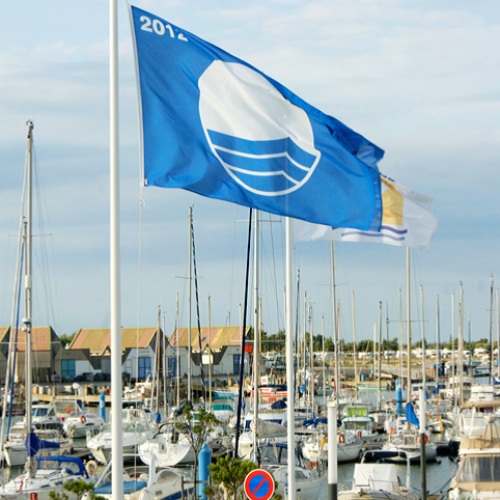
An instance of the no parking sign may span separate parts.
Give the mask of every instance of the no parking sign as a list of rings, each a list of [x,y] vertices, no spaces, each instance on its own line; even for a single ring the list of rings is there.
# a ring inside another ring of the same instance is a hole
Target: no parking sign
[[[274,479],[270,473],[261,469],[256,469],[248,474],[245,480],[244,486],[245,492],[249,500],[269,500],[272,496],[274,492]]]

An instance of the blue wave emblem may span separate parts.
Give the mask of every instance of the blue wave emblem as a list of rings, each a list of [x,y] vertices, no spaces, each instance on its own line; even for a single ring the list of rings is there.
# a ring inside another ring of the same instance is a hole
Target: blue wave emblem
[[[273,140],[247,140],[211,130],[207,130],[208,135],[214,151],[226,168],[247,188],[253,191],[269,195],[282,194],[294,189],[302,183],[314,168],[319,157],[306,151],[289,138]]]
[[[380,238],[384,238],[399,242],[406,240],[407,229],[397,229],[393,227],[386,225],[382,225],[380,232],[360,231],[361,230],[350,229],[346,230],[341,233],[341,237],[358,236],[371,237],[375,239]],[[339,229],[332,226],[332,230]]]

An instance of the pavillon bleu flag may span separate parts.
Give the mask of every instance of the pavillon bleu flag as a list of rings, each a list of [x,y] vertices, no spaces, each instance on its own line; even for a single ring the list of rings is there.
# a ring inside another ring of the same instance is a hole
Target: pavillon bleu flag
[[[382,210],[380,179],[377,163],[385,152],[334,118],[309,105],[289,90],[252,66],[188,32],[150,13],[132,6],[131,13],[139,82],[144,185],[185,189],[209,197],[228,201],[276,214],[334,226],[376,231],[380,229]]]

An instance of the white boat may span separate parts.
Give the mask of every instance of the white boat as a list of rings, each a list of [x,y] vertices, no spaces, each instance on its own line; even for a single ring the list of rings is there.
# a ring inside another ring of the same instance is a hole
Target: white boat
[[[288,468],[288,452],[287,445],[282,443],[269,443],[259,447],[260,463],[261,467],[271,473],[278,485],[275,491],[283,496],[283,498],[287,498]],[[295,469],[295,478],[296,498],[299,500],[318,500],[326,487],[327,482],[327,478],[323,469],[316,467],[307,468],[300,456],[297,450],[295,450],[296,454]]]
[[[447,388],[442,390],[442,394],[447,398],[453,397],[456,399],[458,399],[460,392],[460,377],[456,376],[450,376],[447,381]],[[464,376],[462,377],[463,395],[464,401],[468,400],[471,394],[472,380],[470,377]]]
[[[180,430],[176,428],[175,423],[168,423],[162,425],[158,434],[152,438],[145,441],[138,446],[138,453],[143,463],[150,465],[151,461],[151,456],[154,455],[157,466],[162,468],[190,464],[194,463],[195,456],[194,451],[188,439],[187,435]]]
[[[365,443],[372,442],[376,442],[380,440],[380,435],[375,429],[375,421],[372,417],[366,416],[353,415],[348,417],[341,417],[342,425],[346,433],[349,431],[354,433]]]
[[[359,457],[363,446],[363,442],[354,432],[341,432],[337,438],[337,463],[344,463],[356,461]],[[312,463],[317,463],[322,460],[327,460],[327,455],[328,439],[326,433],[316,433],[318,434],[312,435],[303,442],[302,447],[302,455]]]
[[[73,412],[81,411],[83,409],[79,401],[72,398],[70,399],[62,399],[57,397],[53,400],[53,404],[55,408],[57,417],[63,422],[66,416]]]
[[[86,436],[88,431],[94,433],[101,430],[105,422],[101,417],[90,411],[79,409],[81,410],[67,414],[64,421],[63,425],[66,435],[75,438],[82,438]]]
[[[34,473],[29,478],[26,472],[14,478],[0,488],[0,497],[5,500],[26,500],[30,499],[45,500],[50,500],[50,492],[54,492],[60,495],[65,494],[69,500],[77,500],[77,495],[64,489],[64,483],[68,481],[82,480],[89,481],[89,476],[80,458],[61,456],[53,456],[51,457],[41,457],[37,459],[38,463],[38,467]]]
[[[324,385],[316,388],[316,395],[319,396],[330,396],[332,395],[334,391],[333,387],[332,387],[328,385]]]
[[[473,437],[463,438],[460,445],[459,454],[461,460],[459,469],[451,484],[451,488],[448,494],[449,500],[464,500],[473,498],[477,500],[491,500],[500,498],[500,427],[492,425],[483,429]]]
[[[500,406],[500,401],[496,400],[494,401],[470,401],[464,405],[462,410],[454,418],[454,425],[450,433],[450,440],[459,443],[462,439],[482,435],[484,429],[491,426],[498,426],[500,429],[500,414],[492,412]]]
[[[241,458],[249,458],[253,450],[255,440],[254,439],[252,429],[252,422],[254,417],[253,413],[248,413],[245,418],[244,425],[244,430],[240,436],[238,449],[238,453]],[[282,432],[282,436],[286,436],[286,429],[287,415],[286,410],[265,410],[263,409],[258,415],[259,420],[265,421],[267,423],[276,424]],[[235,445],[235,437],[232,444]],[[277,435],[270,437],[278,437]]]
[[[219,421],[225,423],[229,421],[233,417],[237,415],[234,409],[234,400],[227,396],[223,397],[212,398],[211,411]]]
[[[57,456],[70,454],[73,447],[73,440],[62,435],[61,422],[42,424],[39,423],[34,426],[33,431],[39,441],[38,445],[39,449],[35,455],[37,458],[41,456]],[[4,443],[4,456],[6,464],[10,467],[18,467],[23,466],[26,462],[27,456],[25,423],[19,422],[11,428],[8,436],[8,440]]]
[[[193,493],[194,488],[185,486],[181,475],[177,472],[171,469],[158,469],[153,465],[149,467],[142,466],[123,469],[123,500],[178,500],[182,498],[186,498]],[[107,500],[112,498],[111,466],[108,466],[96,483],[94,489],[94,494]],[[90,495],[86,494],[82,497],[82,500],[91,500]]]
[[[51,404],[38,404],[32,405],[31,416],[31,420],[32,424],[60,423],[60,420],[57,414],[55,405]],[[26,417],[23,421],[26,422]]]
[[[130,409],[123,409],[123,435],[122,437],[124,461],[133,461],[137,455],[139,446],[154,437],[158,432],[151,422],[148,414],[144,410]],[[100,433],[87,439],[87,446],[97,461],[102,464],[107,464],[110,460],[112,440],[111,428],[111,424],[105,424],[102,428]]]
[[[415,383],[411,385],[411,395],[412,401],[418,400],[419,396],[419,391],[424,388],[427,394],[430,395],[435,394],[444,390],[445,386],[444,382],[427,382],[424,387],[424,383]]]
[[[338,496],[338,500],[403,500],[416,499],[420,496],[411,488],[409,470],[409,461],[407,468],[406,485],[403,485],[397,474],[396,466],[392,464],[368,463],[363,462],[359,464],[355,464],[352,489],[339,492]]]
[[[412,464],[420,464],[420,459],[421,455],[420,446],[421,435],[414,432],[407,432],[394,435],[389,435],[388,440],[381,448],[379,458],[389,462],[400,463],[406,463],[407,457]],[[437,456],[437,445],[429,441],[429,437],[426,433],[424,436],[425,442],[425,458],[427,462],[436,460]],[[395,454],[392,458],[384,452],[394,452]],[[378,450],[373,452],[377,454]]]

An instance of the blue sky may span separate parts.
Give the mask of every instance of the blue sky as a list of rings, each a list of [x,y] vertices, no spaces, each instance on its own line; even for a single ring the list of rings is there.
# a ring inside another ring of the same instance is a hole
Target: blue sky
[[[414,251],[412,258],[412,316],[421,317],[419,286],[423,285],[426,336],[435,339],[436,295],[441,299],[441,333],[448,338],[451,324],[451,296],[464,282],[464,316],[470,315],[473,339],[489,336],[490,274],[500,282],[499,245],[500,213],[498,163],[500,120],[500,10],[496,1],[461,1],[353,0],[281,1],[139,0],[134,3],[248,61],[326,113],[331,114],[387,151],[379,169],[412,190],[434,196],[432,211],[440,223],[429,252]],[[0,324],[10,324],[15,258],[26,142],[26,120],[34,120],[37,176],[37,220],[35,229],[34,324],[53,324],[58,334],[71,333],[82,327],[109,327],[109,135],[108,2],[104,0],[50,1],[3,0],[0,19],[0,153],[2,176],[0,187]],[[187,325],[188,209],[193,205],[198,270],[201,323],[207,323],[207,296],[212,300],[212,324],[238,323],[238,304],[243,302],[247,209],[176,190],[140,188],[137,104],[134,63],[126,2],[120,2],[120,85],[122,324],[128,327],[154,325],[161,305],[167,330],[174,329],[176,292],[180,294],[180,325]],[[367,338],[378,318],[379,300],[389,312],[391,338],[398,335],[398,292],[401,287],[405,304],[406,250],[382,245],[340,243],[336,244],[342,337],[351,340],[351,290],[355,290],[357,338]],[[263,220],[279,221],[262,224],[261,294],[263,305],[263,328],[271,333],[283,327],[284,253],[284,223],[263,213]],[[301,303],[305,290],[313,305],[313,332],[320,333],[323,314],[327,333],[331,334],[330,247],[328,242],[296,243],[293,264],[301,269]],[[413,337],[420,337],[420,322],[413,323]],[[139,206],[143,198],[141,226]]]

